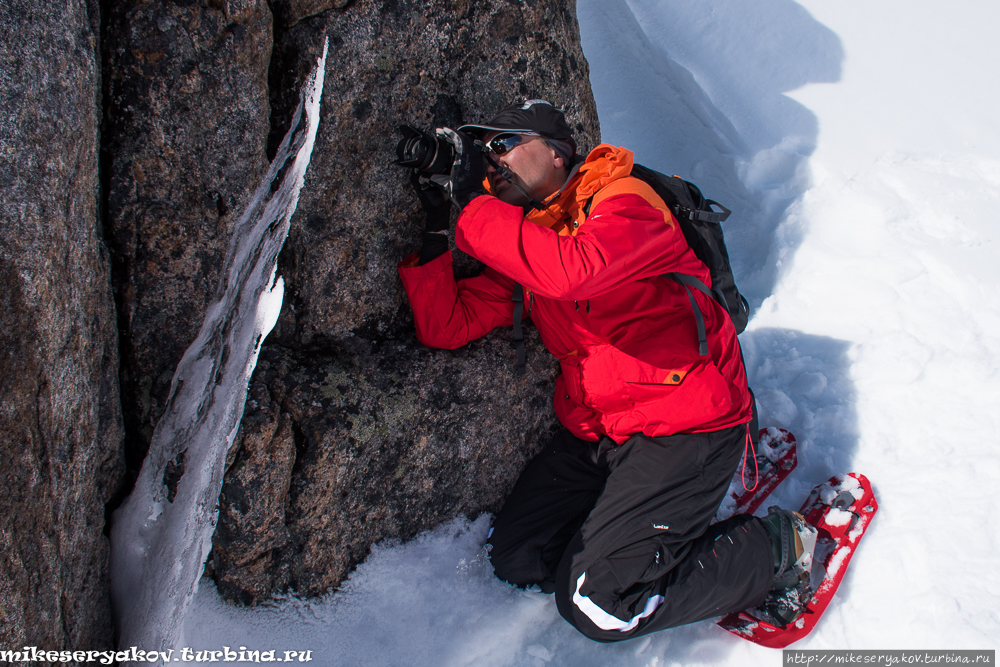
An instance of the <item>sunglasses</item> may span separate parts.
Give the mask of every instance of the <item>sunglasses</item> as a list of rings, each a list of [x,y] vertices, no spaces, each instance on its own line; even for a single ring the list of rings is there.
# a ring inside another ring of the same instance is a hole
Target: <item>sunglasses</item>
[[[491,152],[497,156],[502,156],[509,152],[522,143],[525,136],[542,136],[537,133],[528,131],[519,133],[509,133],[499,134],[493,138],[487,143],[487,147]]]

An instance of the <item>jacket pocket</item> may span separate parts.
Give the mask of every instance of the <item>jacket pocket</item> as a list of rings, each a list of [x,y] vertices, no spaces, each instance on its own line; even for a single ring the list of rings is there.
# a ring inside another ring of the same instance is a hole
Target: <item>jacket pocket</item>
[[[631,409],[632,401],[625,387],[625,381],[619,371],[616,361],[617,349],[610,345],[603,345],[589,349],[589,355],[579,360],[580,386],[581,398],[584,405],[604,415],[616,414]]]
[[[723,416],[731,409],[732,391],[711,357],[698,355],[697,350],[673,345],[663,336],[654,334],[619,345],[614,351],[613,356],[626,393],[632,405],[633,417],[647,434],[694,430]]]

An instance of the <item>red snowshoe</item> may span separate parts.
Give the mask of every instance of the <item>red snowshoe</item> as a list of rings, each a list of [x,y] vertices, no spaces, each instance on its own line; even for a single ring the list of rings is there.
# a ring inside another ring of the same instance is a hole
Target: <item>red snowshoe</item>
[[[829,481],[814,488],[800,511],[806,522],[816,528],[818,532],[809,585],[805,597],[795,600],[769,600],[761,607],[728,615],[719,621],[718,625],[743,638],[768,647],[783,648],[803,637],[811,631],[829,604],[865,531],[878,508],[869,480],[858,472],[832,477]],[[803,610],[796,620],[783,626],[768,609],[774,609],[775,604],[800,604]],[[788,594],[797,596],[802,592],[792,589]]]

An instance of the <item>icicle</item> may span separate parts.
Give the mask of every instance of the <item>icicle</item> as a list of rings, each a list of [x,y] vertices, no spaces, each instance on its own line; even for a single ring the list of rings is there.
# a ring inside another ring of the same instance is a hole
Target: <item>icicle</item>
[[[131,494],[113,516],[111,535],[111,589],[120,646],[164,651],[174,648],[185,614],[198,587],[216,523],[226,455],[236,436],[245,405],[249,382],[262,342],[277,320],[283,296],[283,281],[276,275],[278,254],[284,243],[313,150],[324,79],[328,41],[316,67],[304,84],[292,123],[261,185],[236,224],[220,284],[197,338],[185,353],[175,372],[164,412],[154,432],[149,452]],[[165,469],[181,455],[185,466],[171,502],[164,481]],[[272,186],[280,177],[280,183],[272,195]],[[290,158],[294,160],[281,176]]]

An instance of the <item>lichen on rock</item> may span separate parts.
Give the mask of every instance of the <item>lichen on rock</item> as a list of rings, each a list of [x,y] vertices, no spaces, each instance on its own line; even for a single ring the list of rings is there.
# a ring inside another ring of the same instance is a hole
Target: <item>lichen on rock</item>
[[[406,539],[457,515],[473,516],[497,509],[526,462],[552,433],[551,391],[557,367],[549,362],[534,364],[523,378],[515,375],[506,332],[497,332],[459,352],[425,349],[411,337],[377,343],[355,339],[352,344],[304,355],[275,345],[265,349],[259,362],[243,423],[242,442],[225,482],[212,562],[220,593],[229,600],[251,605],[288,589],[311,596],[337,586],[376,542],[386,539]],[[538,350],[537,333],[532,330],[529,345]]]

